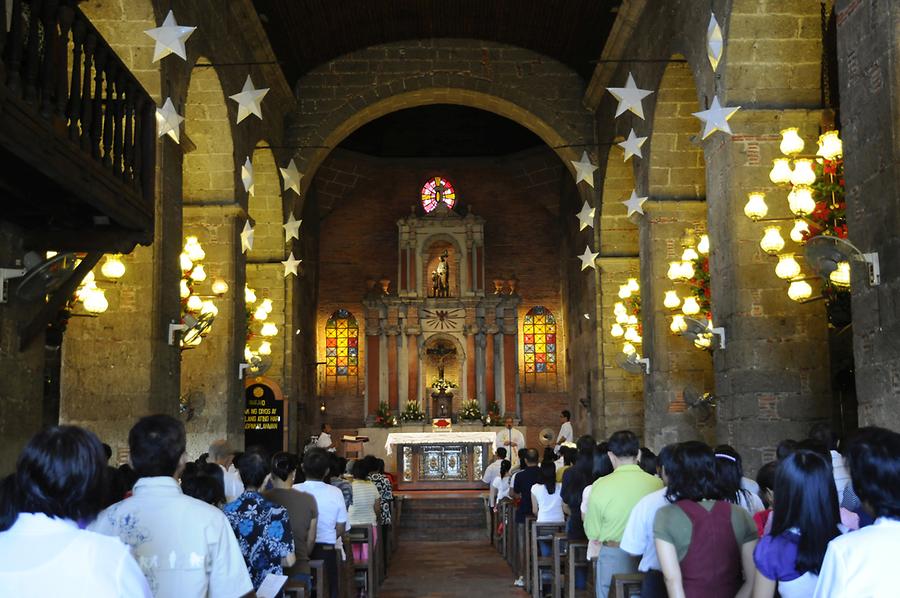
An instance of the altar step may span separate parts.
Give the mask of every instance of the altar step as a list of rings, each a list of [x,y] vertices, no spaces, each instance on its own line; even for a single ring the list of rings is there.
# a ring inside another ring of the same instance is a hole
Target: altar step
[[[409,541],[441,541],[488,540],[484,501],[480,496],[470,494],[429,496],[416,497],[414,493],[409,493],[403,503],[400,530],[401,539]]]

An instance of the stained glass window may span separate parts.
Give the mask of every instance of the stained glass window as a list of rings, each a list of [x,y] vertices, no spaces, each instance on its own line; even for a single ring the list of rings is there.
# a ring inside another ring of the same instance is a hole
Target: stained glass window
[[[557,327],[555,319],[550,310],[542,306],[535,306],[528,311],[524,318],[523,325],[524,371],[527,386],[529,381],[536,382],[543,378],[553,378],[554,383],[557,370]]]
[[[441,177],[434,177],[425,184],[421,191],[421,199],[424,210],[430,213],[438,206],[439,202],[444,202],[448,208],[452,209],[456,202],[455,191],[451,183],[447,180]]]
[[[326,383],[355,384],[358,376],[359,355],[358,351],[359,329],[358,324],[352,313],[344,309],[338,309],[327,321],[325,327],[325,340],[326,344],[325,365]]]

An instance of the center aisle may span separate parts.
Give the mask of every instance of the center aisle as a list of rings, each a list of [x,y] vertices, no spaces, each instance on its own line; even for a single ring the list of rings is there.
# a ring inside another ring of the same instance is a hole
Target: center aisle
[[[480,596],[490,596],[494,598],[522,598],[529,595],[523,590],[513,586],[513,577],[510,567],[490,544],[485,541],[445,542],[425,542],[401,541],[393,558],[387,578],[377,593],[380,598],[474,598]]]

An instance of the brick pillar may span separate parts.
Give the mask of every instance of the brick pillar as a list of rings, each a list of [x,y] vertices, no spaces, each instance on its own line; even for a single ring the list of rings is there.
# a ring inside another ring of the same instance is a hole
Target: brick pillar
[[[464,400],[474,400],[477,396],[476,371],[476,350],[475,335],[470,333],[466,337],[466,367],[467,395]]]
[[[897,408],[897,398],[900,394],[900,319],[896,306],[900,290],[900,237],[897,226],[900,209],[900,130],[896,108],[900,100],[900,74],[896,67],[900,60],[897,33],[900,28],[900,6],[895,2],[886,2],[838,0],[836,7],[842,130],[850,240],[864,252],[878,252],[883,282],[877,287],[868,286],[863,267],[853,264],[852,293],[854,352],[860,425],[878,425],[900,430],[900,412]]]
[[[773,274],[775,262],[758,247],[763,225],[751,222],[742,212],[750,190],[771,189],[770,216],[788,215],[784,191],[772,189],[767,177],[774,157],[778,156],[779,130],[787,126],[799,126],[804,139],[812,138],[818,130],[818,113],[801,110],[742,110],[731,119],[732,130],[742,133],[731,137],[717,133],[703,142],[707,166],[707,197],[710,240],[713,308],[719,326],[726,328],[727,348],[716,353],[714,361],[718,441],[732,444],[742,453],[747,469],[754,471],[782,438],[804,438],[811,424],[827,417],[830,401],[830,380],[827,327],[823,302],[800,305],[787,298],[787,285]]]
[[[406,347],[406,351],[408,363],[408,388],[407,400],[419,402],[423,398],[419,396],[418,386],[419,368],[419,361],[417,336],[411,334],[407,336]]]
[[[713,391],[712,356],[709,352],[695,348],[690,340],[673,334],[670,330],[671,314],[683,312],[670,310],[663,305],[665,290],[676,290],[682,299],[690,293],[688,285],[671,281],[667,276],[669,261],[680,260],[683,249],[681,241],[687,227],[700,232],[706,228],[706,202],[701,200],[689,201],[662,200],[647,202],[644,207],[646,214],[640,226],[641,257],[641,297],[643,332],[643,355],[651,359],[650,372],[644,379],[644,437],[647,445],[657,450],[670,443],[701,438],[713,441],[715,421],[705,422],[706,434],[701,434],[693,413],[686,413],[682,393],[687,387],[698,393]],[[703,316],[699,314],[696,319],[704,321]]]
[[[378,409],[379,403],[381,399],[380,386],[380,335],[378,330],[373,330],[373,334],[369,334],[369,329],[367,326],[366,343],[366,388],[368,408],[367,415],[373,415]]]
[[[495,356],[494,352],[495,338],[493,333],[486,334],[485,351],[485,389],[486,395],[485,400],[487,405],[496,400],[495,377]]]
[[[392,409],[398,409],[398,394],[399,390],[398,385],[399,380],[398,371],[398,343],[399,333],[395,332],[391,332],[387,334],[387,367],[389,404]]]

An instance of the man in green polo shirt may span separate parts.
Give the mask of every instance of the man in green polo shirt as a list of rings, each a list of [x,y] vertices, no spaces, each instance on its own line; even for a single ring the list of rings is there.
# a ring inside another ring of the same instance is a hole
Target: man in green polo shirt
[[[615,470],[610,475],[600,478],[584,490],[581,510],[583,515],[585,532],[588,538],[602,543],[596,565],[596,598],[607,598],[613,575],[637,572],[637,560],[619,547],[629,515],[636,504],[646,495],[662,488],[664,483],[657,477],[646,473],[637,465],[640,454],[640,442],[632,431],[618,431],[609,438],[608,455]]]

